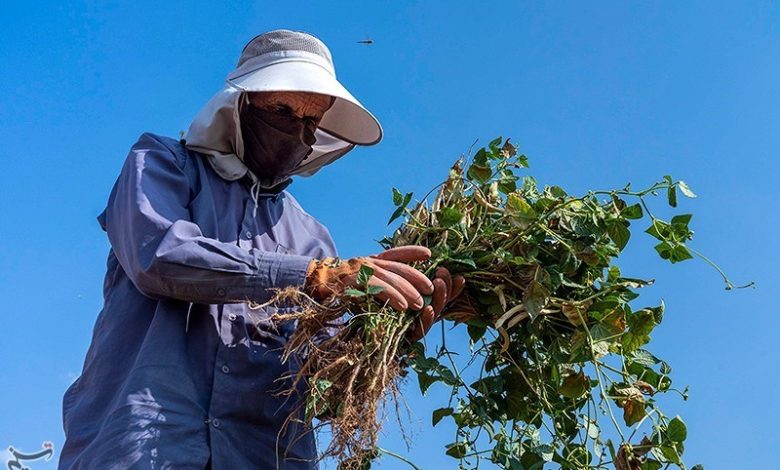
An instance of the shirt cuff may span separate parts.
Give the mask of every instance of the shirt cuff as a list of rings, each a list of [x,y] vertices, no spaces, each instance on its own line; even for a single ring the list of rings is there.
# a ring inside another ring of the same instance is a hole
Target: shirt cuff
[[[272,280],[274,287],[278,288],[293,287],[303,287],[305,283],[307,270],[311,262],[314,258],[309,256],[304,256],[298,255],[288,254],[279,257],[272,275]]]

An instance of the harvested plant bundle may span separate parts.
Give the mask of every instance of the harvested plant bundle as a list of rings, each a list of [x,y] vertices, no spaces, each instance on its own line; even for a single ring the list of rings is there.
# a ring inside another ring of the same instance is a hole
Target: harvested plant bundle
[[[360,270],[362,289],[349,289],[343,297],[319,304],[297,291],[281,291],[275,301],[294,299],[301,309],[278,317],[299,323],[285,351],[287,360],[294,355],[304,359],[293,380],[307,382],[306,416],[332,428],[331,442],[322,456],[338,458],[343,468],[368,468],[371,459],[382,452],[375,446],[383,418],[383,405],[396,404],[399,382],[409,367],[415,371],[423,394],[437,381],[451,388],[450,399],[432,414],[433,426],[446,417],[455,421],[457,433],[444,452],[460,461],[461,468],[475,468],[486,461],[507,469],[539,469],[547,462],[561,468],[657,469],[671,463],[683,468],[682,455],[687,432],[682,418],[665,416],[658,407],[657,396],[672,391],[686,397],[686,392],[672,388],[669,365],[645,349],[653,329],[661,322],[665,305],[641,308],[630,305],[639,290],[653,281],[623,276],[614,262],[630,240],[632,223],[649,218],[644,231],[658,240],[655,251],[673,264],[699,255],[722,274],[728,290],[734,287],[716,265],[689,247],[691,214],[680,214],[666,221],[651,215],[646,199],[663,191],[670,206],[676,207],[678,191],[688,197],[696,197],[684,182],[667,177],[644,190],[592,191],[581,197],[572,196],[556,185],[539,188],[533,177],[517,175],[528,162],[508,140],[497,139],[475,153],[469,165],[462,156],[454,165],[429,205],[425,198],[410,209],[412,194],[394,191],[395,212],[389,222],[403,216],[403,225],[381,242],[385,248],[415,244],[431,248],[431,259],[414,266],[431,276],[438,265],[466,278],[466,290],[444,313],[445,323],[467,329],[470,345],[447,345],[444,327],[441,348],[427,358],[422,343],[407,344],[404,333],[415,320],[413,312],[400,313],[376,301],[368,284],[371,268]],[[332,337],[315,341],[322,329],[345,322]],[[454,349],[467,350],[470,356],[455,357]]]

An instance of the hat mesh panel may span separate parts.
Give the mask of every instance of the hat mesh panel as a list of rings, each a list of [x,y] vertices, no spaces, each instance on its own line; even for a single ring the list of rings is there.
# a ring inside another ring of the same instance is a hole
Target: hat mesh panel
[[[315,54],[325,59],[332,64],[332,56],[325,44],[315,37],[307,33],[288,30],[274,30],[259,35],[252,39],[245,47],[238,62],[237,67],[239,67],[248,60],[254,57],[268,53],[284,51],[303,51]]]

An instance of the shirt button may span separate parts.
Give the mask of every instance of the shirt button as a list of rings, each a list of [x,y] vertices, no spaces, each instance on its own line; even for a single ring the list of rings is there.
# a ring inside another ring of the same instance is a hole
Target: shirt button
[[[230,313],[228,316],[229,320],[231,321],[235,321],[237,319],[237,315],[234,313]]]
[[[220,423],[219,419],[215,418],[211,420],[212,425],[216,428],[220,427]]]
[[[223,365],[221,368],[222,372],[226,374],[228,374],[230,371],[230,369],[228,365]]]

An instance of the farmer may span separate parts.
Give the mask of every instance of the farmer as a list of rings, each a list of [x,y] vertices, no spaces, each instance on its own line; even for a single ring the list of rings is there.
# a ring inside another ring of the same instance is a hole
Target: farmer
[[[299,287],[317,300],[340,295],[346,287],[355,286],[358,268],[366,263],[375,269],[370,283],[385,288],[375,296],[399,310],[420,311],[409,340],[420,340],[448,302],[461,290],[463,281],[440,268],[432,281],[408,264],[431,256],[425,247],[404,247],[341,262],[327,228],[303,210],[287,189],[294,175],[310,176],[359,145],[376,145],[383,135],[378,121],[336,80],[330,52],[320,40],[306,33],[276,29],[249,41],[224,86],[202,109],[181,141],[145,132],[132,147],[98,221],[111,243],[104,283],[104,306],[97,318],[81,375],[63,396],[64,441],[59,468],[185,468],[189,469],[314,468],[315,440],[308,426],[294,423],[281,433],[282,423],[300,404],[275,395],[282,384],[275,380],[289,372],[291,366],[280,361],[280,350],[295,325],[271,323],[272,307],[252,308],[270,299],[274,288]],[[348,184],[343,185],[339,199],[349,200]],[[432,295],[433,303],[424,306],[422,295]]]

